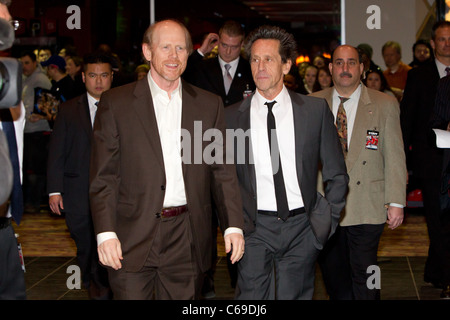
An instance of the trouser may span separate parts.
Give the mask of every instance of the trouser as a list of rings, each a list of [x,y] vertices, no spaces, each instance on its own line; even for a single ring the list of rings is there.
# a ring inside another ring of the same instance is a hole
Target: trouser
[[[186,300],[199,299],[203,280],[203,276],[196,262],[189,218],[189,213],[187,212],[178,216],[166,218],[160,218],[158,224],[158,229],[153,240],[149,255],[142,269],[137,272],[128,272],[123,268],[118,270],[108,269],[110,283],[113,293],[115,299],[124,300],[146,300],[150,299],[163,300]]]
[[[236,289],[236,298],[244,300],[265,300],[269,299],[286,300],[312,299],[314,291],[315,268],[316,260],[319,251],[314,246],[314,236],[306,214],[302,214],[288,218],[285,222],[273,216],[258,214],[255,231],[245,238],[245,253],[243,257],[238,263],[238,279]]]
[[[440,202],[441,180],[434,178],[424,178],[420,179],[423,197],[424,207],[428,233],[430,242],[429,246],[428,255],[425,265],[424,276],[425,281],[440,285],[444,284],[446,285],[450,284],[450,209],[441,210]]]
[[[47,153],[48,155],[49,132],[34,132],[32,133],[25,133],[24,136],[23,163],[23,180],[24,200],[25,204],[33,206],[37,211],[43,202],[48,199],[45,196],[46,192]]]
[[[376,300],[380,299],[380,291],[377,287],[368,286],[368,279],[373,273],[367,267],[377,265],[377,255],[379,242],[384,228],[384,224],[372,225],[368,224],[348,226],[344,227],[338,226],[335,233],[329,240],[320,254],[318,260],[322,273],[325,286],[329,296],[330,300]]]
[[[21,300],[26,299],[26,291],[24,275],[18,250],[17,240],[16,240],[13,226],[9,225],[0,230],[0,300]]]
[[[106,299],[110,298],[107,269],[100,265],[97,250],[97,244],[94,232],[92,220],[90,214],[76,214],[72,212],[66,212],[65,215],[66,223],[71,236],[75,243],[77,248],[77,261],[81,271],[83,285],[88,291],[91,299]]]

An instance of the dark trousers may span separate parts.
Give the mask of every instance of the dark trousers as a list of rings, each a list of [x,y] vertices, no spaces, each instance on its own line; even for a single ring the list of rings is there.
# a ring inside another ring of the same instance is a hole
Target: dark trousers
[[[314,291],[315,265],[318,252],[313,243],[314,237],[306,214],[302,214],[289,218],[284,222],[273,216],[258,214],[256,227],[254,232],[245,238],[245,253],[243,257],[238,263],[238,279],[236,289],[236,298],[243,300],[265,300],[269,299],[286,300],[312,299]]]
[[[450,209],[442,210],[440,205],[441,183],[440,179],[432,178],[419,179],[422,192],[428,233],[430,241],[427,260],[425,265],[424,278],[425,282],[430,282],[437,285],[450,284]]]
[[[377,255],[378,247],[381,235],[384,229],[384,224],[374,225],[364,224],[344,227],[338,226],[335,233],[329,240],[320,254],[318,260],[322,273],[325,286],[329,296],[330,300],[375,300],[380,299],[380,290],[368,287],[367,282],[368,278],[372,275],[372,272],[368,272],[368,266],[377,266]]]
[[[77,261],[81,271],[83,285],[88,291],[90,299],[111,299],[111,294],[109,284],[107,270],[99,262],[97,248],[97,244],[94,232],[92,220],[90,214],[77,214],[70,212],[66,212],[65,215],[66,223],[71,236],[75,243],[77,248]]]
[[[114,299],[125,300],[147,300],[151,299],[162,300],[186,300],[199,299],[203,280],[203,276],[196,262],[189,218],[189,214],[185,213],[178,216],[167,218],[160,218],[158,228],[151,247],[149,255],[145,264],[141,270],[137,272],[128,272],[123,268],[118,270],[108,269],[111,287],[113,291]]]
[[[30,205],[36,210],[39,210],[40,205],[47,202],[46,191],[46,181],[48,145],[50,136],[49,132],[33,132],[33,133],[24,133],[23,165],[23,180],[24,200],[25,204]]]
[[[18,250],[17,241],[15,237],[13,226],[9,226],[0,230],[0,300],[22,300],[26,299],[26,292],[25,281]]]

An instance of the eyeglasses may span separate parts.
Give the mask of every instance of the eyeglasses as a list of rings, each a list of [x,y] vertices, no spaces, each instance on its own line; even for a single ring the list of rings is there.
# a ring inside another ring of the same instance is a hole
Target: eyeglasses
[[[19,21],[17,20],[11,20],[10,22],[15,31],[17,31],[20,25]]]

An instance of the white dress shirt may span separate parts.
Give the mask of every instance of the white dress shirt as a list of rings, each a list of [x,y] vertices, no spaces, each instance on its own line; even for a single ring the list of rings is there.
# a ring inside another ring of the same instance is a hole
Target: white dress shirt
[[[361,83],[344,104],[344,108],[346,112],[347,120],[347,141],[348,149],[349,151],[353,127],[355,120],[356,115],[359,101],[361,93]],[[332,110],[335,120],[337,115],[337,114],[340,103],[339,95],[335,88],[333,91],[333,106]]]
[[[264,102],[271,102],[266,99],[256,90],[251,102],[250,118],[251,138],[252,149],[255,166],[257,193],[257,206],[258,210],[277,211],[275,192],[267,128],[267,120],[268,108]],[[297,176],[296,163],[295,140],[294,123],[292,103],[287,89],[283,86],[282,90],[274,100],[277,102],[272,109],[275,117],[277,138],[280,154],[282,168],[289,208],[291,210],[304,206]]]
[[[163,155],[166,179],[165,197],[163,207],[181,206],[187,204],[182,167],[181,146],[181,126],[182,104],[182,89],[181,81],[178,81],[178,85],[176,89],[172,91],[169,98],[168,93],[160,88],[153,80],[150,71],[147,76],[153,101]]]
[[[97,107],[96,102],[97,104],[99,100],[98,100],[92,96],[88,93],[87,94],[88,104],[89,106],[90,116],[92,128],[94,123],[96,113],[97,111]]]

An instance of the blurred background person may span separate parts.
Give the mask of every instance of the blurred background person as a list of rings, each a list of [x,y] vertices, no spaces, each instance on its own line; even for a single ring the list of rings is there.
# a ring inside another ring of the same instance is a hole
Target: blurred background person
[[[413,61],[408,65],[412,67],[417,67],[433,59],[433,57],[432,52],[433,52],[432,48],[430,44],[427,40],[421,39],[417,41],[413,45],[412,49],[413,55]]]
[[[81,57],[77,56],[67,56],[65,57],[66,63],[66,70],[67,74],[71,77],[74,82],[75,89],[75,95],[77,96],[86,92],[86,88],[84,83],[82,79],[83,59]]]
[[[362,80],[365,85],[369,88],[383,92],[392,96],[395,97],[395,96],[388,84],[381,70],[380,69],[376,69],[374,70],[370,70],[366,72],[366,77]]]
[[[301,84],[299,88],[299,92],[306,95],[320,90],[320,86],[317,81],[317,77],[318,71],[317,67],[313,65],[309,65],[306,69],[305,71],[305,75],[303,79],[303,84]]]
[[[136,66],[135,72],[136,80],[140,80],[146,77],[148,72],[149,72],[150,68],[148,64],[142,64],[137,67]]]
[[[388,41],[383,45],[382,50],[382,55],[387,68],[383,73],[389,85],[397,98],[398,101],[401,101],[406,84],[408,72],[412,68],[401,61],[402,56],[401,51],[401,47],[399,43],[394,41]]]
[[[327,88],[333,86],[333,84],[331,74],[329,69],[328,66],[326,66],[318,69],[317,81],[320,87],[320,90],[326,89]]]

